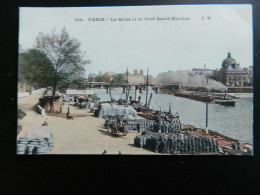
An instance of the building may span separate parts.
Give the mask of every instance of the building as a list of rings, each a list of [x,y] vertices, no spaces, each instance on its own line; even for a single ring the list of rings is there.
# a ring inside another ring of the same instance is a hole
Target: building
[[[99,70],[98,76],[103,76],[102,72],[100,71]]]
[[[138,74],[137,70],[136,68],[133,72],[133,74],[132,74],[127,71],[126,74],[125,73],[127,80],[128,78],[128,83],[132,85],[142,84],[146,84],[147,82],[147,76],[144,76],[143,73],[143,69],[140,69]],[[148,78],[148,83],[151,84],[153,83],[153,78],[150,74]]]
[[[237,63],[235,59],[231,57],[231,53],[229,51],[227,58],[223,60],[221,69],[219,71],[215,71],[214,75],[215,79],[223,83],[224,85],[229,86],[239,86],[237,87],[246,86],[252,86],[253,80],[253,67],[251,66],[248,67],[250,68],[241,68],[239,63]]]
[[[111,82],[115,76],[115,72],[107,72],[104,74],[105,78],[106,83],[107,82]]]
[[[143,73],[143,69],[140,69],[139,74],[141,75],[145,75]]]

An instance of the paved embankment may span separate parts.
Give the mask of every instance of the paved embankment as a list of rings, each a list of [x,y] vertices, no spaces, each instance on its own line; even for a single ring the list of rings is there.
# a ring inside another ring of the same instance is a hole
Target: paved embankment
[[[105,149],[107,152],[107,154],[118,154],[120,150],[121,154],[156,154],[156,153],[143,149],[133,146],[134,140],[137,134],[136,131],[131,132],[124,136],[113,136],[109,133],[103,127],[104,119],[97,118],[90,116],[93,115],[89,113],[89,116],[83,117],[77,117],[72,120],[68,120],[62,117],[47,116],[48,127],[50,128],[53,135],[54,145],[53,149],[46,154],[101,154]],[[39,127],[45,121],[46,117],[42,117],[33,111],[32,107],[37,103],[40,96],[38,95],[30,95],[32,96],[23,97],[18,99],[18,103],[19,107],[25,111],[27,115],[23,119],[19,121],[19,124],[22,125],[22,131],[17,138],[26,136],[26,130],[32,127]],[[75,108],[72,104],[66,103],[63,108],[63,112],[66,113],[68,105],[70,108],[70,114],[87,114],[87,110],[82,110]]]

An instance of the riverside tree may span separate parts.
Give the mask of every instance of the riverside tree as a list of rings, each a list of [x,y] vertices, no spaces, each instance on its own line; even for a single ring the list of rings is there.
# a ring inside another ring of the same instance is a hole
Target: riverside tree
[[[124,74],[120,74],[120,72],[118,75],[117,73],[113,79],[110,84],[111,84],[114,85],[112,84],[116,85],[125,84],[126,82],[125,77],[124,79]]]
[[[19,54],[19,60],[18,58],[19,63],[18,76],[18,81],[22,83],[28,83],[34,86],[43,87],[48,87],[52,82],[53,67],[51,62],[44,53],[41,52],[35,49],[31,49],[27,51]]]
[[[55,95],[58,90],[65,89],[69,87],[74,83],[79,83],[80,80],[83,80],[85,71],[85,66],[88,62],[84,60],[84,55],[85,53],[80,50],[80,43],[77,39],[71,38],[64,27],[60,33],[56,33],[54,28],[50,33],[44,33],[40,32],[36,39],[36,49],[40,51],[46,55],[52,64],[53,70],[51,74],[52,79],[50,79],[51,83],[50,85],[52,93],[52,96],[50,104],[51,106],[50,112],[53,112],[53,103]]]
[[[98,82],[105,82],[106,79],[105,76],[104,76],[99,75],[95,77],[95,81]]]

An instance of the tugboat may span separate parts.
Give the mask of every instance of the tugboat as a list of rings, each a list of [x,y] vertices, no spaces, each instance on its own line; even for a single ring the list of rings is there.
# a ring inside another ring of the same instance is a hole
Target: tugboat
[[[214,101],[215,103],[227,106],[235,106],[236,102],[237,101],[229,97],[227,97],[227,91],[225,91],[225,96],[223,97],[217,97],[219,96],[214,97]]]

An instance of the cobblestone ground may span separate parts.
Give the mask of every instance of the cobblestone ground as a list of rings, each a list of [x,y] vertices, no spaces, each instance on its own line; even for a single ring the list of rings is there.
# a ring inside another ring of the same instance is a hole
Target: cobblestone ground
[[[103,127],[104,119],[97,118],[93,117],[89,110],[81,110],[74,107],[72,102],[70,103],[66,103],[63,108],[63,112],[66,113],[68,105],[70,108],[70,114],[85,114],[89,113],[89,116],[83,117],[77,117],[72,120],[68,120],[64,118],[60,117],[51,116],[47,116],[48,126],[50,128],[53,135],[54,145],[53,149],[46,154],[102,154],[105,149],[108,154],[118,154],[120,150],[121,154],[156,154],[156,153],[143,149],[135,147],[133,144],[137,133],[136,131],[130,132],[125,136],[113,136],[109,133]],[[45,121],[46,117],[42,117],[35,113],[32,108],[37,102],[40,96],[38,95],[31,95],[31,96],[19,98],[18,103],[19,107],[25,111],[27,115],[23,119],[19,121],[19,125],[22,125],[22,132],[18,136],[18,138],[26,136],[26,130],[32,127],[39,127]]]

